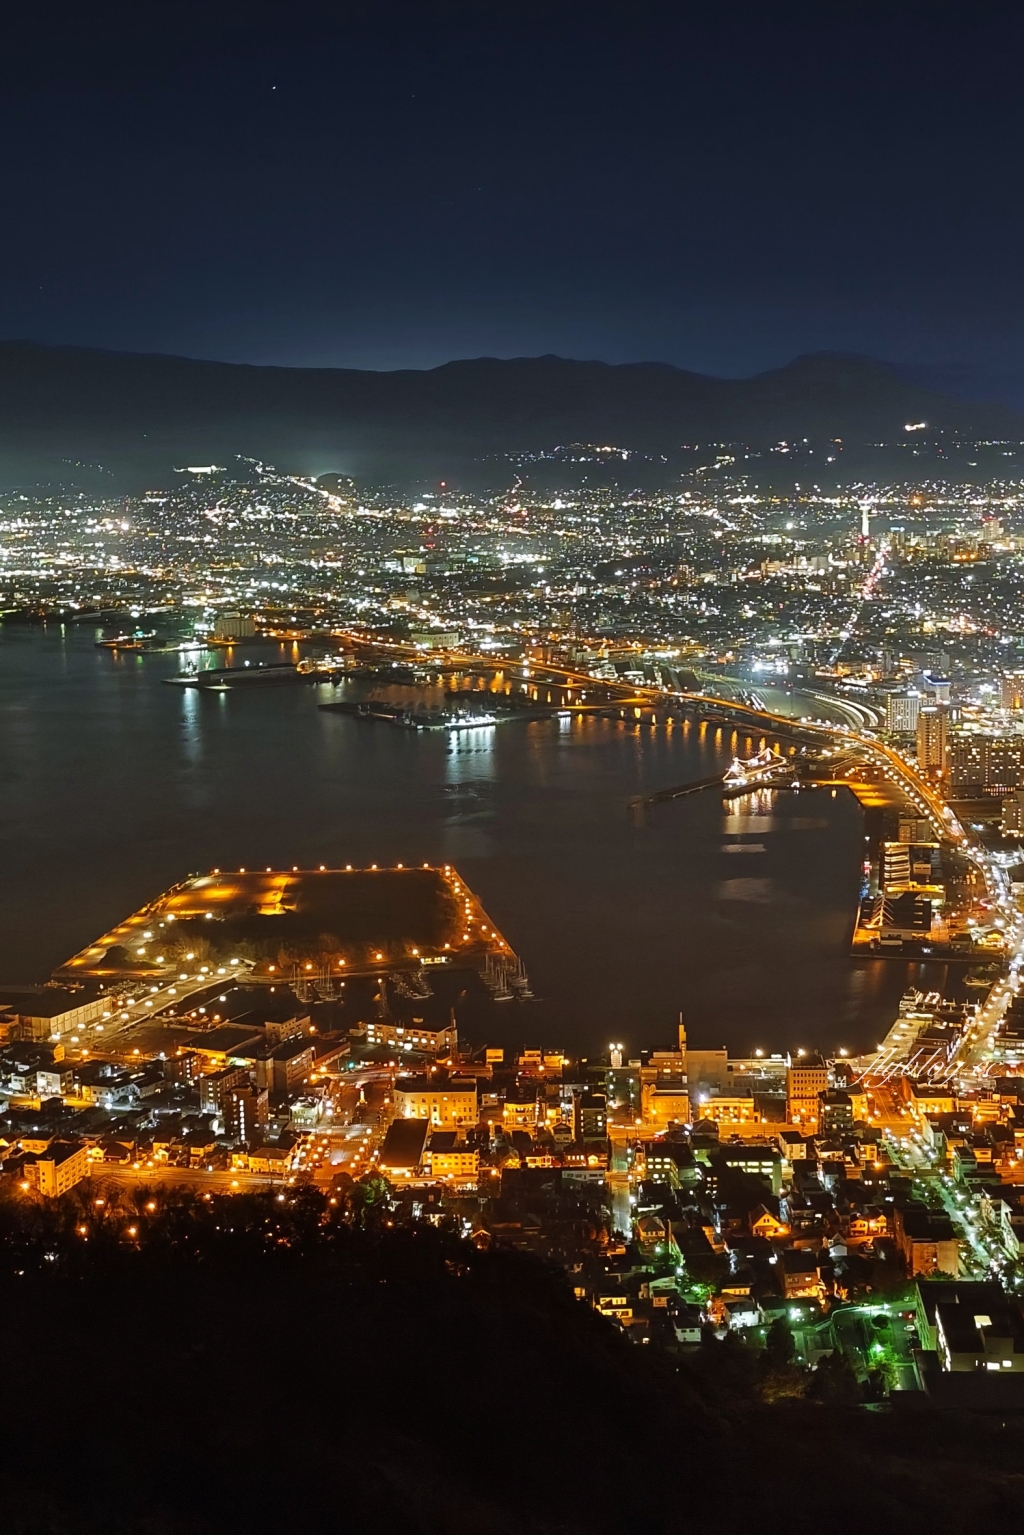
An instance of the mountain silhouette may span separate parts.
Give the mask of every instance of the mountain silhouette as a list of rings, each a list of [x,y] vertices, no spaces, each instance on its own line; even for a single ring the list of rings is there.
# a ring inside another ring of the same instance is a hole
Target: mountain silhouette
[[[310,473],[363,455],[380,460],[550,451],[560,445],[586,442],[672,456],[685,446],[734,443],[760,449],[784,440],[822,444],[838,437],[846,447],[875,442],[904,443],[908,423],[928,423],[920,439],[1024,439],[1024,418],[1004,405],[937,393],[881,362],[854,354],[814,353],[750,378],[720,379],[659,363],[611,364],[551,357],[457,360],[430,370],[376,371],[269,367],[11,341],[0,343],[0,457],[9,484],[13,465],[32,473],[61,462],[155,469],[175,463],[219,462],[238,453]]]

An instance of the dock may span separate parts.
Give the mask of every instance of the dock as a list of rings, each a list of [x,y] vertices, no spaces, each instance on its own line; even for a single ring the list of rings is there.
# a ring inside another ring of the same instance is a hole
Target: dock
[[[254,666],[214,668],[185,673],[162,679],[166,683],[181,687],[221,690],[241,685],[248,686],[261,684],[302,682],[307,680],[292,663],[279,663],[267,664],[259,663]]]
[[[734,758],[726,773],[689,782],[631,798],[628,802],[629,810],[636,812],[658,804],[717,788],[725,798],[738,797],[760,788],[792,787],[796,773],[796,764],[768,748],[749,759]]]

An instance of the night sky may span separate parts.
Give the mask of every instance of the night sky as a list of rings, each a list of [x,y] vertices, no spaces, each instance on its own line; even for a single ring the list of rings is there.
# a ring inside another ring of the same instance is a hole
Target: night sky
[[[39,4],[6,35],[0,72],[4,226],[0,250],[0,336],[261,362],[382,368],[431,366],[456,356],[557,353],[619,361],[655,358],[722,375],[752,372],[819,348],[854,350],[991,384],[1018,372],[1024,329],[1021,69],[1024,17],[1021,6],[720,5],[435,4],[82,7],[87,16]]]

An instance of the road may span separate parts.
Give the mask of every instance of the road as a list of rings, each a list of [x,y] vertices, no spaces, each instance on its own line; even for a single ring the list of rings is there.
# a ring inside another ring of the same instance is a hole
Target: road
[[[102,1043],[105,1048],[116,1047],[117,1037],[172,1005],[180,1009],[189,998],[219,984],[226,986],[248,977],[251,966],[247,963],[212,968],[205,965],[195,972],[179,972],[160,985],[135,983],[135,994],[131,1000],[116,1002],[111,997],[111,1013],[103,1021],[88,1025],[82,1031],[96,1046],[101,1043],[97,1036],[106,1036]],[[82,1038],[80,1034],[68,1036],[71,1043],[79,1043]]]
[[[675,703],[698,710],[721,709],[737,721],[763,733],[792,732],[794,725],[829,749],[857,753],[878,767],[919,813],[930,821],[938,838],[953,842],[976,867],[984,882],[995,925],[1003,931],[1010,978],[1008,987],[997,988],[984,1003],[977,1025],[954,1061],[954,1067],[967,1076],[984,1074],[992,1059],[992,1042],[1017,986],[1024,959],[1024,919],[1013,898],[1007,873],[1000,861],[972,841],[936,788],[918,773],[916,765],[865,727],[846,726],[810,717],[796,719],[734,700],[662,687],[619,683],[562,666],[532,661],[520,667],[525,676],[582,690],[599,686],[616,702],[663,706]],[[503,663],[494,657],[454,650],[438,652],[432,658],[445,667],[498,670]],[[342,635],[352,644],[396,656],[422,659],[422,653],[414,646],[371,640],[350,630]],[[857,610],[871,595],[885,568],[886,549],[883,545],[862,587]],[[856,618],[856,613],[840,640],[844,644]]]
[[[915,1195],[931,1208],[943,1210],[950,1218],[956,1234],[961,1240],[961,1276],[972,1279],[988,1279],[993,1264],[1002,1259],[1002,1250],[981,1224],[976,1196],[955,1184],[945,1164],[934,1157],[915,1127],[908,1124],[903,1127],[902,1134],[887,1137],[888,1148],[895,1164],[913,1177]]]
[[[96,1163],[90,1168],[90,1182],[100,1192],[105,1185],[119,1185],[141,1187],[174,1185],[196,1187],[204,1191],[223,1193],[253,1192],[279,1186],[284,1180],[265,1175],[233,1170],[180,1167],[163,1163],[135,1167],[131,1165]]]
[[[855,631],[866,603],[870,600],[875,588],[885,573],[890,544],[883,540],[880,544],[870,570],[860,588],[854,608],[845,628],[840,633],[839,641],[830,658],[830,664],[834,666],[850,638]]]
[[[611,1149],[611,1158],[607,1183],[611,1204],[613,1230],[621,1233],[628,1239],[632,1237],[633,1221],[633,1207],[631,1203],[628,1150],[630,1142],[635,1136],[635,1130],[616,1126],[610,1127]]]

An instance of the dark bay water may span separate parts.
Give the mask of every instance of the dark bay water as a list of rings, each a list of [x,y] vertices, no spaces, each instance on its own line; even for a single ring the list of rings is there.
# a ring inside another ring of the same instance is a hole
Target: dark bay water
[[[538,1002],[494,1008],[497,1043],[543,1042],[586,1051],[621,1037],[632,1050],[670,1037],[682,1008],[695,1044],[772,1049],[873,1045],[890,1022],[913,970],[893,962],[852,963],[848,957],[864,831],[860,809],[845,792],[760,795],[726,804],[710,792],[656,808],[638,827],[625,811],[630,795],[711,774],[745,743],[710,729],[591,718],[504,724],[490,731],[418,734],[318,710],[317,701],[339,695],[326,687],[259,687],[207,694],[165,686],[160,679],[178,670],[177,656],[113,655],[95,648],[93,630],[8,628],[0,634],[0,982],[37,980],[112,923],[191,870],[233,866],[453,862],[527,965]]]

